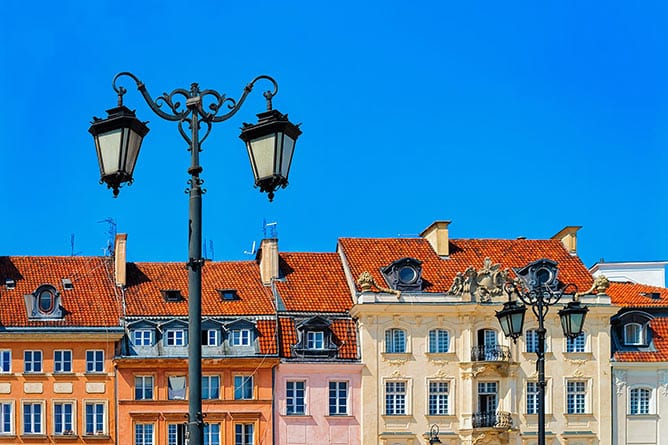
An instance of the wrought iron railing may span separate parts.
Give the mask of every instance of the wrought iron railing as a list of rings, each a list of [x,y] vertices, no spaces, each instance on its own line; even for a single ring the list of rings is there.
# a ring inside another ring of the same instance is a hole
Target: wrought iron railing
[[[499,412],[484,412],[474,413],[472,419],[472,424],[473,428],[493,428],[501,430],[506,430],[511,429],[513,425],[512,416],[510,412],[497,411]]]
[[[505,346],[497,345],[492,346],[476,346],[472,347],[471,352],[471,361],[498,361],[511,362],[511,356],[509,347]]]

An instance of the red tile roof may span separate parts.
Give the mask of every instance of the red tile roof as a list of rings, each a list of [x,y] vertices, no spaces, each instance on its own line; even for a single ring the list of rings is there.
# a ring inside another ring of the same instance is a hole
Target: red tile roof
[[[357,333],[355,324],[352,319],[337,319],[332,322],[331,328],[339,348],[338,357],[342,359],[357,359]]]
[[[652,331],[653,341],[656,351],[654,352],[616,352],[614,355],[614,360],[620,362],[668,362],[668,318],[665,317],[661,318],[657,318],[650,321],[650,328]]]
[[[668,307],[668,289],[665,288],[633,283],[627,283],[612,282],[606,293],[611,297],[612,304],[625,307]],[[652,294],[658,296],[656,299],[652,298]]]
[[[0,318],[0,327],[69,327],[118,326],[121,311],[120,294],[117,295],[113,277],[113,260],[108,257],[74,257],[6,256],[0,258]],[[66,312],[63,320],[49,321],[28,320],[24,296],[33,293],[41,284],[52,284],[62,296],[61,303]],[[4,281],[7,277],[16,281],[16,288],[11,290],[4,287]],[[73,284],[73,290],[63,290],[62,278],[69,278]]]
[[[558,262],[559,278],[562,282],[575,284],[581,292],[588,290],[593,282],[591,275],[578,257],[570,254],[559,240],[536,240],[518,239],[514,240],[492,239],[450,239],[450,254],[449,258],[439,258],[427,240],[419,238],[343,238],[339,240],[339,250],[345,255],[355,280],[365,271],[370,272],[381,287],[386,285],[379,268],[389,265],[393,261],[406,257],[411,257],[422,261],[422,277],[425,282],[424,291],[429,292],[446,292],[451,286],[456,273],[465,271],[467,267],[472,266],[477,269],[482,268],[485,258],[489,257],[493,264],[500,264],[502,268],[522,267],[533,261],[543,258],[548,258]]]

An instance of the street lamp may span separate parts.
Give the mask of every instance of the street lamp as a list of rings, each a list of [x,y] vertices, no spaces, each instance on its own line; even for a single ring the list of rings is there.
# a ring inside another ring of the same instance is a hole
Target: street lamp
[[[545,445],[545,342],[546,330],[544,326],[544,320],[550,306],[556,304],[564,294],[573,293],[573,301],[569,302],[566,307],[558,312],[564,335],[570,338],[577,338],[582,332],[585,317],[589,308],[581,305],[577,298],[576,286],[572,284],[565,285],[557,279],[558,273],[557,262],[547,259],[539,259],[522,268],[512,268],[518,278],[513,282],[506,283],[505,289],[510,301],[504,303],[503,309],[496,312],[496,316],[506,337],[510,337],[515,341],[522,333],[522,328],[526,306],[530,306],[538,321],[537,367],[538,377],[538,445]],[[514,294],[524,305],[512,300]]]
[[[238,101],[214,90],[200,90],[198,84],[192,83],[190,89],[177,89],[153,99],[144,84],[132,73],[122,72],[113,77],[112,86],[118,97],[117,107],[107,110],[108,117],[103,119],[94,117],[89,131],[94,137],[101,175],[101,183],[105,182],[117,198],[121,185],[133,183],[133,172],[143,138],[149,130],[145,123],[137,119],[134,112],[123,105],[123,97],[127,90],[116,84],[119,77],[128,77],[132,79],[151,110],[161,118],[178,123],[179,132],[188,145],[191,156],[188,185],[189,200],[188,303],[189,318],[188,331],[188,380],[189,394],[188,433],[190,445],[201,445],[203,437],[203,422],[201,392],[201,367],[202,347],[200,342],[201,318],[202,269],[204,262],[202,255],[202,180],[199,175],[203,170],[199,163],[200,146],[209,134],[213,123],[222,122],[232,117],[240,108],[258,80],[268,80],[273,86],[273,91],[264,92],[268,110],[257,115],[260,121],[254,125],[244,123],[240,138],[245,142],[255,178],[255,185],[272,200],[276,190],[287,186],[288,175],[296,140],[301,133],[299,126],[290,122],[287,116],[272,108],[272,98],[278,93],[278,85],[273,78],[263,75],[256,77],[246,86]],[[183,127],[189,127],[190,135]],[[224,108],[228,112],[219,114]]]
[[[429,435],[429,439],[428,444],[431,445],[441,444],[442,443],[439,438],[439,429],[438,425],[434,424],[430,427]]]

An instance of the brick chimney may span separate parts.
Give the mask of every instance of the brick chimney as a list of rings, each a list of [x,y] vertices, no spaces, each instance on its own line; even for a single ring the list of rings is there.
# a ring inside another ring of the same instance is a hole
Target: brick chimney
[[[435,221],[421,233],[420,236],[427,240],[438,255],[442,257],[449,257],[449,242],[448,227],[451,221]]]
[[[582,228],[582,226],[566,226],[566,227],[553,236],[551,239],[560,240],[568,252],[573,256],[577,255],[577,234],[578,230]]]
[[[117,234],[115,238],[114,258],[115,270],[115,281],[117,286],[122,287],[126,286],[126,265],[127,253],[126,249],[127,239],[127,234]]]
[[[280,274],[279,263],[278,238],[268,238],[262,240],[256,259],[259,261],[261,280],[264,285],[270,285],[273,279],[278,279]]]

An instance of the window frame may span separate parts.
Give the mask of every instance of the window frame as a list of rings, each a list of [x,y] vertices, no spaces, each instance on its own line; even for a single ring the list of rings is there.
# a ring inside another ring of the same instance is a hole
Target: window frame
[[[203,330],[204,333],[203,337],[206,341],[201,343],[204,346],[214,347],[220,345],[220,331],[217,329],[212,328]],[[213,333],[213,338],[211,337]]]
[[[202,375],[202,400],[219,400],[221,392],[220,387],[221,389],[220,382],[220,375]],[[211,389],[215,387],[216,389],[216,397],[211,397]],[[211,383],[215,378],[216,382],[217,382],[215,386]],[[207,394],[205,394],[205,387],[207,390]],[[205,381],[207,382],[205,385]],[[207,397],[204,396],[207,395]]]
[[[22,400],[22,411],[21,415],[22,425],[22,435],[46,435],[45,426],[45,421],[46,417],[45,408],[45,400]],[[33,410],[34,407],[39,407],[39,423],[35,422],[35,414]],[[30,416],[30,422],[31,430],[27,432],[26,416]],[[26,407],[31,406],[31,413],[26,415]],[[35,426],[39,426],[39,431],[35,430]]]
[[[70,400],[53,400],[52,405],[52,422],[53,434],[59,436],[68,436],[76,434],[76,421],[77,417],[76,408],[76,401]],[[58,406],[70,406],[69,421],[68,422],[62,418],[68,414],[63,412],[59,413],[56,412]],[[66,431],[71,431],[71,434],[66,434]],[[61,432],[57,432],[60,428]],[[69,428],[66,428],[69,424]]]
[[[72,373],[72,350],[53,350],[53,373]],[[64,357],[69,354],[69,358]],[[60,358],[56,357],[60,354]],[[67,367],[70,369],[62,369]]]
[[[153,346],[154,342],[154,330],[149,328],[143,328],[141,329],[136,329],[132,331],[132,342],[133,346],[138,347],[148,347]],[[148,339],[146,335],[146,334],[148,334]]]
[[[105,357],[104,350],[98,349],[92,350],[86,350],[86,373],[103,373],[105,368],[104,364]]]
[[[234,400],[254,400],[254,382],[253,375],[235,375],[233,380],[234,386]]]
[[[325,350],[325,335],[324,331],[317,331],[313,330],[313,331],[310,330],[306,332],[306,345],[307,349],[312,350]]]
[[[14,400],[8,400],[4,399],[0,401],[0,437],[4,435],[15,435],[15,425],[14,427],[15,417],[14,413],[15,405]]]
[[[428,350],[430,354],[450,353],[450,344],[451,338],[450,333],[448,330],[441,328],[436,328],[430,330],[428,334]],[[443,336],[445,336],[445,344],[444,342],[445,349],[441,351],[441,346],[443,346]]]
[[[155,390],[155,380],[154,375],[148,374],[144,374],[140,375],[134,375],[134,400],[154,400]],[[150,397],[145,397],[149,390],[150,390]],[[138,393],[142,395],[142,397],[137,397]],[[147,386],[147,382],[150,382],[150,386]],[[138,381],[142,383],[139,386]]]
[[[584,353],[588,352],[588,337],[585,331],[582,331],[581,334],[574,338],[566,337],[565,341],[566,341],[565,353],[570,354]]]
[[[565,387],[565,413],[568,415],[583,415],[590,414],[589,404],[590,390],[589,391],[590,381],[583,379],[567,379]],[[572,391],[570,386],[575,384],[582,385],[582,389],[574,388]]]
[[[184,329],[167,329],[164,334],[164,338],[165,346],[170,347],[183,347],[188,345],[186,330]]]
[[[203,430],[203,445],[221,445],[221,433],[222,429],[221,427],[221,423],[215,422],[205,422]],[[217,431],[212,431],[212,427],[216,427]],[[212,441],[212,438],[216,439]]]
[[[167,445],[186,445],[187,423],[167,423]]]
[[[349,387],[349,381],[345,380],[332,380],[328,382],[328,416],[345,416],[349,415],[349,396],[350,392]],[[340,392],[343,390],[343,394]]]
[[[623,340],[625,346],[642,346],[646,345],[646,338],[645,325],[635,322],[630,322],[623,325]],[[637,341],[630,341],[629,336],[629,328],[636,328],[634,333],[637,338]]]
[[[83,404],[84,408],[83,418],[84,424],[84,435],[89,436],[101,436],[108,435],[108,402],[104,400],[84,400]],[[89,423],[89,406],[93,409],[90,414],[92,417],[92,423]],[[100,418],[101,417],[102,430],[98,429]],[[93,425],[93,429],[89,429],[89,425]]]
[[[654,408],[654,388],[646,386],[636,386],[628,388],[628,394],[627,415],[632,416],[641,416],[652,415],[655,413]],[[646,412],[641,412],[641,398],[634,397],[634,395],[634,394],[643,393],[648,395],[645,401]]]
[[[7,374],[12,372],[12,349],[0,349],[0,374]]]
[[[234,424],[234,445],[255,445],[255,423],[243,422],[239,422]],[[250,434],[250,441],[247,439]]]
[[[29,373],[34,374],[39,373],[43,373],[43,354],[42,350],[24,350],[24,373]],[[38,360],[34,357],[38,354],[39,358]],[[37,363],[39,368],[40,369],[35,370]],[[28,359],[28,355],[30,355],[30,359]]]
[[[133,445],[155,445],[155,423],[149,422],[146,423],[142,422],[136,422],[133,429],[134,431],[134,439]],[[151,436],[146,436],[148,432]],[[140,436],[141,433],[141,440],[138,440]]]
[[[385,416],[405,416],[410,415],[409,409],[408,390],[408,380],[386,380],[384,383],[384,410],[383,412]]]
[[[539,410],[539,383],[536,381],[527,381],[525,388],[525,413],[528,415],[537,415]],[[534,387],[533,391],[530,391],[529,386],[530,384]]]
[[[450,380],[436,379],[431,379],[427,381],[427,416],[446,416],[451,415],[452,404],[450,403],[451,399],[451,392],[452,383]],[[445,391],[440,388],[434,388],[433,385],[445,385]]]
[[[398,327],[394,327],[386,330],[385,333],[385,353],[392,354],[405,354],[409,352],[407,347],[408,341],[408,336],[406,330]],[[400,339],[396,337],[399,333],[403,337]]]
[[[251,329],[245,328],[238,329],[234,329],[230,331],[230,345],[234,347],[250,347],[252,344],[252,333]]]
[[[306,405],[307,407],[306,398],[306,380],[287,380],[285,383],[286,392],[285,393],[285,398],[286,404],[285,415],[290,416],[301,416],[306,415]],[[300,384],[302,388],[299,388]]]

